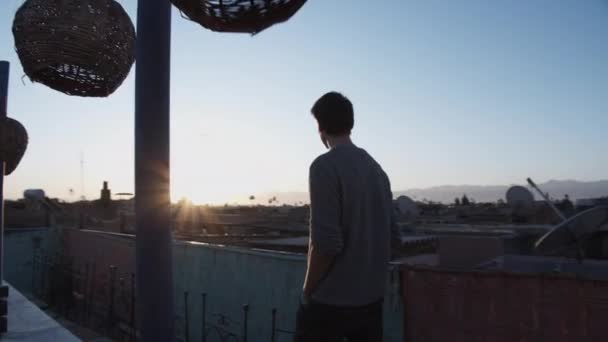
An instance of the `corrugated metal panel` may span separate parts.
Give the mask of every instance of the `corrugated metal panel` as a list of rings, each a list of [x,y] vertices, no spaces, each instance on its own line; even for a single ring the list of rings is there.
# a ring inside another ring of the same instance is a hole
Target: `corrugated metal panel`
[[[405,342],[430,341],[510,341],[526,342],[549,341],[608,341],[608,329],[604,322],[608,314],[608,281],[596,281],[558,275],[527,275],[499,272],[456,272],[412,266],[405,266],[402,273],[405,307],[404,320]]]

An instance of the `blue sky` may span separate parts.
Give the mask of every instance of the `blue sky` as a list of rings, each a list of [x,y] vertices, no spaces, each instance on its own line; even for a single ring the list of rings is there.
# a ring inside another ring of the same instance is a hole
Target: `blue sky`
[[[467,1],[339,0],[330,1],[310,0],[293,19],[254,36],[214,33],[181,18],[177,10],[173,11],[172,76],[172,189],[174,201],[185,195],[200,203],[219,203],[245,198],[248,194],[284,191],[306,191],[308,164],[323,151],[309,109],[316,98],[326,91],[339,90],[352,99],[356,114],[354,141],[375,156],[389,174],[395,190],[446,184],[521,184],[527,176],[539,181],[554,179],[607,179],[608,75],[608,0]],[[85,196],[95,198],[104,179],[115,192],[133,191],[133,70],[123,86],[107,99],[86,99],[67,96],[27,80],[18,61],[10,28],[14,13],[23,0],[5,0],[0,15],[0,58],[12,62],[8,114],[24,123],[30,134],[30,147],[17,172],[5,179],[8,198],[20,197],[24,188],[43,188],[51,196],[71,200],[80,194],[80,152],[85,156]],[[133,20],[136,16],[136,0],[121,0]],[[77,193],[70,198],[70,187]]]

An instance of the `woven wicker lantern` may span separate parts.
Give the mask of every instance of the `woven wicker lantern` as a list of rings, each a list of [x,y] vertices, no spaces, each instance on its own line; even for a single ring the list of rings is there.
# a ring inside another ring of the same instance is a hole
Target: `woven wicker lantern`
[[[11,118],[2,118],[0,121],[0,161],[5,161],[5,175],[9,175],[16,169],[26,150],[28,143],[28,138],[27,131],[20,122]]]
[[[135,29],[129,17],[120,4],[112,0],[26,0],[16,13],[12,28],[17,52],[26,75],[34,82],[39,82],[51,88],[70,95],[93,97],[105,97],[113,93],[122,83],[128,74],[134,61],[135,47]]]
[[[184,17],[198,23],[204,27],[213,31],[257,34],[267,28],[275,24],[287,21],[291,17],[302,7],[306,0],[171,0],[174,5],[179,9]]]

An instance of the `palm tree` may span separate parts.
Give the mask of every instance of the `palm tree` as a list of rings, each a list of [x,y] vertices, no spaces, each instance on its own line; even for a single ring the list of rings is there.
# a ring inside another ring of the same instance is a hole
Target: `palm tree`
[[[461,204],[464,206],[470,205],[470,201],[468,197],[464,194],[461,200]]]

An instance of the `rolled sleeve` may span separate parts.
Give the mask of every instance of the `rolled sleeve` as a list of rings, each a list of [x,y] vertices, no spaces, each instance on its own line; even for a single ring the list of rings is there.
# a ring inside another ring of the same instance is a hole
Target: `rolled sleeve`
[[[321,254],[334,256],[340,254],[343,248],[343,233],[340,220],[341,211],[339,185],[338,180],[330,165],[324,164],[322,160],[317,159],[311,166],[309,176],[310,208],[310,245]]]

